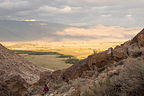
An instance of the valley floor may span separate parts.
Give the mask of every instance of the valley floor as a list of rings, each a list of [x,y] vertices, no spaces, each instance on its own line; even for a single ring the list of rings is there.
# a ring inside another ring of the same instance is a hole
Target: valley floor
[[[9,49],[16,50],[22,50],[39,51],[56,52],[67,55],[71,55],[79,59],[81,59],[88,58],[86,57],[93,53],[93,51],[94,51],[98,52],[103,51],[109,48],[110,47],[114,47],[123,43],[124,42],[89,42],[91,41],[85,42],[80,41],[82,42],[48,42],[33,41],[29,42],[0,42]]]
[[[71,60],[71,57],[69,61],[73,63],[73,61],[76,62],[76,59],[82,60],[81,59],[87,58],[87,56],[93,54],[94,50],[96,52],[100,52],[105,50],[109,48],[110,47],[116,47],[114,46],[119,45],[123,42],[53,42],[47,43],[49,42],[42,42],[36,41],[34,42],[2,42],[2,44],[8,48],[8,49],[13,50],[19,51],[20,49],[20,53],[19,54],[37,66],[45,68],[52,70],[58,70],[67,68],[71,66],[73,64],[70,64],[66,63],[66,60],[69,59],[67,56],[71,56],[75,59],[73,60]],[[44,52],[44,54],[39,54],[35,53],[31,54],[24,53],[27,51]],[[54,54],[47,54],[47,52],[54,52]],[[60,55],[62,55],[62,58],[59,58]],[[21,49],[22,51],[23,49],[22,53],[21,55]],[[46,51],[46,55],[45,53]],[[56,55],[55,53],[56,51]]]

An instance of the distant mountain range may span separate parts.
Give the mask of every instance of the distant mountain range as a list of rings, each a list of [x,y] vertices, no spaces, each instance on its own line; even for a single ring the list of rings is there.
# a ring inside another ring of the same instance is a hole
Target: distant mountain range
[[[23,41],[38,40],[44,37],[49,37],[57,39],[59,39],[59,37],[58,37],[54,34],[53,34],[54,32],[63,30],[65,28],[70,27],[67,25],[52,23],[45,22],[39,21],[14,21],[0,20],[0,40],[3,41]]]

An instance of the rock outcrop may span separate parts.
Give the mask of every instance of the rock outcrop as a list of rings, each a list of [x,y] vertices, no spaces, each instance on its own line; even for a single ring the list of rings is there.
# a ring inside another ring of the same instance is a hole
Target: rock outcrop
[[[84,72],[90,70],[98,70],[98,69],[103,67],[107,65],[114,64],[114,63],[127,58],[128,56],[127,52],[128,46],[122,45],[120,46],[118,46],[113,49],[114,48],[109,48],[109,49],[103,52],[98,53],[94,53],[93,55],[88,56],[88,58],[81,61],[75,64],[69,68],[65,70],[62,76],[62,78],[66,81],[78,78],[79,76],[80,78],[83,73]]]
[[[1,87],[0,85],[0,90],[1,94],[6,94],[3,96],[24,96],[28,91],[29,84],[22,78],[21,77],[20,75],[12,75],[10,76],[5,80],[1,82],[0,83]]]
[[[0,95],[3,96],[25,96],[25,95],[28,90],[28,86],[38,81],[39,79],[39,75],[41,71],[40,68],[38,68],[28,61],[26,60],[22,57],[14,53],[0,44]],[[2,94],[4,95],[1,95]]]
[[[137,44],[138,47],[142,47],[140,46],[144,47],[144,29],[136,35],[131,41],[131,44]]]

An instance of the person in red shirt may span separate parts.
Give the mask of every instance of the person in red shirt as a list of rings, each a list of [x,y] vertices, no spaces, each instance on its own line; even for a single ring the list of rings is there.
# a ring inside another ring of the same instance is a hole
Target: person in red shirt
[[[44,89],[43,90],[44,94],[47,94],[49,90],[49,89],[46,83],[44,86]]]

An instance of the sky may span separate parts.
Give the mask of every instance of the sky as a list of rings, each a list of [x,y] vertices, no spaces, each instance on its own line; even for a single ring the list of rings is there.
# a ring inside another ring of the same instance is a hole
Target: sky
[[[144,0],[0,0],[0,20],[8,20],[27,21],[43,21],[52,22],[69,25],[78,26],[95,26],[100,24],[106,26],[112,26],[131,27],[143,27],[144,15]]]

